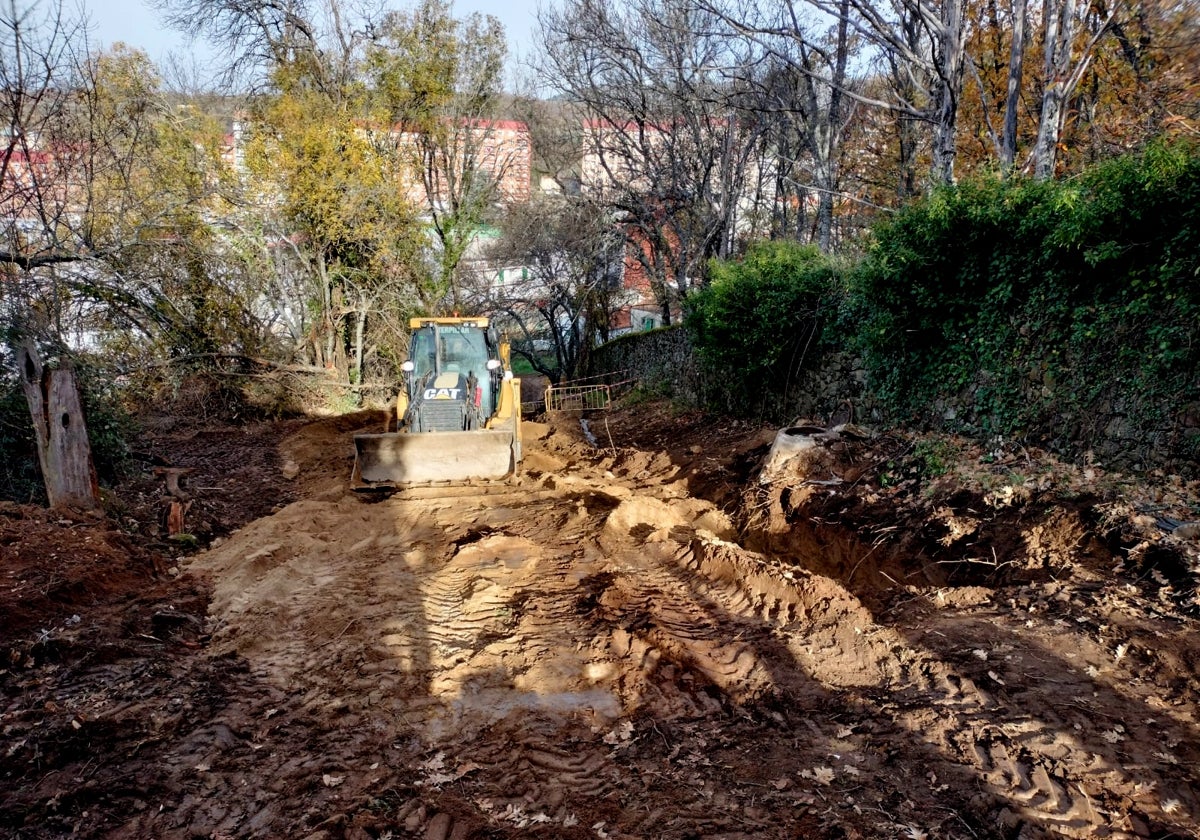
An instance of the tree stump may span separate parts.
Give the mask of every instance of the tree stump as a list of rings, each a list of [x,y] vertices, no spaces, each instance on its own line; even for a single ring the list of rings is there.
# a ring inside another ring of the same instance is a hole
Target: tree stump
[[[165,467],[156,467],[153,471],[155,475],[162,477],[165,481],[168,496],[166,500],[165,523],[168,536],[173,537],[187,532],[185,525],[185,517],[193,503],[188,495],[182,488],[180,483],[183,478],[193,471],[191,468]]]
[[[17,348],[23,390],[30,408],[41,470],[50,508],[100,509],[99,489],[90,449],[81,401],[73,369],[68,365],[52,368],[44,365],[36,346],[31,340],[24,340]]]

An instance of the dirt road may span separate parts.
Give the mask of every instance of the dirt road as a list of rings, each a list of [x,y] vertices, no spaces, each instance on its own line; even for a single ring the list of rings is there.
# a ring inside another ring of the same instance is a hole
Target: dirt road
[[[1123,570],[1085,510],[961,499],[922,540],[902,539],[886,516],[866,527],[828,481],[750,481],[768,438],[743,428],[693,444],[677,429],[670,453],[626,446],[639,432],[632,417],[615,430],[617,451],[595,450],[571,423],[529,426],[525,470],[512,485],[417,490],[368,501],[345,492],[351,429],[330,422],[306,425],[279,443],[279,462],[295,479],[296,500],[187,561],[180,585],[211,594],[202,625],[173,593],[181,615],[142,635],[178,643],[169,652],[137,648],[57,672],[53,655],[18,649],[6,679],[3,745],[12,764],[0,802],[0,831],[12,836],[419,838],[1195,837],[1200,822],[1197,619],[1177,597],[1196,583],[1187,567],[1150,589],[1147,567]],[[1008,527],[1004,555],[950,565],[928,547],[978,554],[985,528]]]

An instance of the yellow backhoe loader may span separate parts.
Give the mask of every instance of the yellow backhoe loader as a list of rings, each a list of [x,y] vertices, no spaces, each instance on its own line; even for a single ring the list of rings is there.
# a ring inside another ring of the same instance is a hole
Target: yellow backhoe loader
[[[399,488],[413,485],[503,478],[513,473],[521,459],[520,381],[512,376],[508,341],[500,340],[487,318],[432,317],[410,319],[411,340],[408,360],[401,365],[405,381],[386,433],[355,435],[356,458],[350,486],[359,490]]]

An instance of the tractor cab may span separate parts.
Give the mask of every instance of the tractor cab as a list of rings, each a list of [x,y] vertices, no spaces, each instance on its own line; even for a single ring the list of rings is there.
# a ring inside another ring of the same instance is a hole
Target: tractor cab
[[[486,321],[468,321],[460,323],[428,321],[415,328],[411,338],[409,359],[402,367],[406,375],[408,409],[402,421],[414,431],[454,431],[478,428],[496,412],[502,374],[498,348],[487,330]]]

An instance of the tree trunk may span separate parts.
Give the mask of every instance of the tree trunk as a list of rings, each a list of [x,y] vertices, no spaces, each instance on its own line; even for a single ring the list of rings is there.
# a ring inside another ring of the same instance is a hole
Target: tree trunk
[[[1012,10],[1012,38],[1008,71],[1007,92],[1002,132],[1000,158],[1001,170],[1006,177],[1011,174],[1014,164],[1016,151],[1019,98],[1025,50],[1027,15],[1027,0],[1014,0]]]
[[[335,355],[336,330],[335,317],[333,311],[333,292],[332,283],[328,273],[323,253],[318,250],[316,257],[316,268],[322,295],[322,310],[321,316],[324,323],[323,346],[314,342],[319,356],[318,364],[328,369],[333,368]]]
[[[332,289],[333,323],[333,340],[331,357],[327,362],[327,367],[331,364],[341,379],[346,380],[350,375],[349,343],[347,310],[345,288],[343,282],[339,281]]]
[[[920,140],[918,122],[907,115],[902,114],[897,116],[898,150],[898,169],[897,194],[902,202],[918,195],[917,155]]]
[[[897,113],[896,120],[898,156],[897,194],[901,202],[917,196],[920,189],[917,164],[922,128],[915,116],[905,113]],[[910,103],[918,101],[916,78],[920,72],[919,68],[903,63],[898,55],[890,60],[892,81],[900,101]],[[902,4],[903,10],[897,35],[912,54],[919,52],[923,31],[916,12],[909,4]]]
[[[1068,111],[1068,101],[1074,93],[1090,65],[1096,45],[1113,24],[1116,6],[1085,24],[1085,15],[1102,11],[1080,0],[1045,0],[1045,81],[1035,154],[1034,174],[1040,181],[1054,177],[1058,150],[1065,127]],[[1086,44],[1077,44],[1075,39],[1081,28],[1091,33]]]
[[[360,386],[364,384],[364,346],[366,325],[368,314],[368,301],[360,298],[356,321],[354,343],[354,365],[356,377],[355,381]],[[360,389],[355,394],[356,402],[361,405],[364,392]]]
[[[68,507],[90,510],[99,509],[99,492],[86,430],[82,406],[73,370],[69,367],[54,369],[45,367],[33,342],[26,340],[17,347],[17,354],[20,365],[22,386],[30,408],[41,470],[50,508]]]
[[[957,113],[965,68],[964,43],[965,18],[963,12],[963,0],[944,0],[941,13],[942,28],[938,59],[940,78],[937,92],[932,172],[935,183],[953,183],[956,151]]]
[[[1044,6],[1045,45],[1044,50],[1044,87],[1034,159],[1034,175],[1039,181],[1054,177],[1058,145],[1062,131],[1065,103],[1067,95],[1067,77],[1070,61],[1071,43],[1073,36],[1073,5],[1071,0],[1046,0]]]
[[[821,151],[819,171],[823,193],[819,196],[817,233],[818,245],[822,252],[830,253],[833,237],[834,195],[839,186],[839,158],[841,146],[842,122],[842,91],[844,87],[848,57],[849,0],[840,0],[838,17],[836,49],[830,87],[828,107],[824,120],[825,124],[820,141]]]

